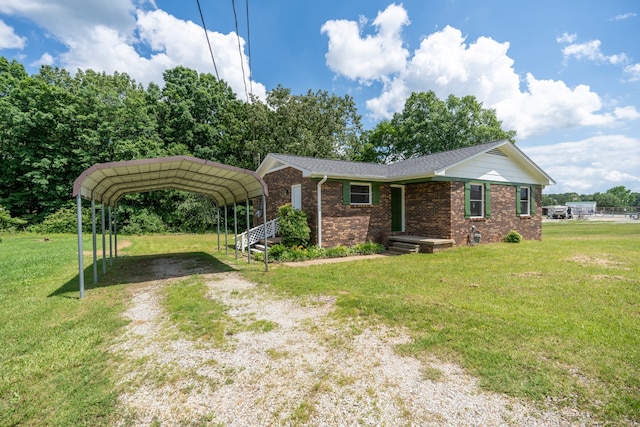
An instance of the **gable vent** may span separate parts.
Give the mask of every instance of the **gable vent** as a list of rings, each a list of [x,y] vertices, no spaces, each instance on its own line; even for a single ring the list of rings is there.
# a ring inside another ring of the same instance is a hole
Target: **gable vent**
[[[507,155],[503,152],[497,148],[494,148],[494,149],[487,151],[487,154],[495,155],[499,156],[508,157],[508,155]]]

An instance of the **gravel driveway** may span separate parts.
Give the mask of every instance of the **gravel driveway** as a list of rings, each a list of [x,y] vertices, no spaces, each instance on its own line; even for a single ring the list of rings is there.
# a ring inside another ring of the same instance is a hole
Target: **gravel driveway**
[[[267,332],[241,332],[227,338],[229,343],[221,348],[209,342],[186,340],[171,324],[163,309],[161,288],[181,274],[194,274],[178,260],[155,259],[153,267],[160,278],[135,288],[131,306],[124,315],[131,320],[121,341],[112,349],[126,373],[122,381],[126,392],[119,397],[122,416],[118,425],[303,426],[521,426],[559,426],[589,424],[587,416],[570,410],[554,411],[541,409],[529,403],[480,390],[475,379],[465,373],[460,367],[433,359],[423,361],[395,354],[395,346],[409,341],[403,331],[334,319],[330,314],[334,309],[334,297],[321,297],[310,300],[279,299],[235,273],[204,274],[210,297],[229,306],[228,314],[240,322],[263,320],[277,325]]]

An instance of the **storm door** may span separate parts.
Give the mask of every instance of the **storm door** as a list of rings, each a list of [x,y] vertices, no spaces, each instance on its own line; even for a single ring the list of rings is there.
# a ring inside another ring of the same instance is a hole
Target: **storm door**
[[[400,232],[404,231],[404,186],[391,186],[391,232]]]

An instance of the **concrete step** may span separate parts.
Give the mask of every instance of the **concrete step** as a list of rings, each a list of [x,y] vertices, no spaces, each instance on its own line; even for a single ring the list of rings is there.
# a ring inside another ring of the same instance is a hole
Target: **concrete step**
[[[391,242],[387,250],[392,253],[404,254],[415,253],[420,253],[420,246],[415,244],[400,242]]]

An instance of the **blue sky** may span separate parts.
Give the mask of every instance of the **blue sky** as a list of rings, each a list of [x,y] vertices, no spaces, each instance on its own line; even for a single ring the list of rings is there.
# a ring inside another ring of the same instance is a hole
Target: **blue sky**
[[[640,3],[635,0],[583,1],[441,0],[369,1],[236,0],[239,41],[231,1],[200,0],[220,77],[229,83],[241,99],[245,99],[242,66],[254,93],[260,97],[279,84],[298,94],[317,89],[354,97],[367,128],[399,111],[411,92],[433,90],[441,97],[473,95],[487,107],[494,108],[505,129],[517,129],[517,145],[558,182],[544,191],[548,193],[592,193],[620,185],[640,193]],[[32,74],[43,64],[61,66],[73,73],[77,68],[126,73],[145,85],[152,81],[162,83],[162,71],[180,64],[206,73],[215,73],[195,0],[1,0],[0,5],[0,55],[22,62]],[[249,29],[247,25],[247,2],[249,7]]]

